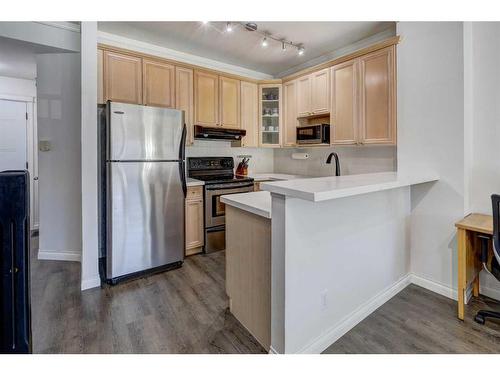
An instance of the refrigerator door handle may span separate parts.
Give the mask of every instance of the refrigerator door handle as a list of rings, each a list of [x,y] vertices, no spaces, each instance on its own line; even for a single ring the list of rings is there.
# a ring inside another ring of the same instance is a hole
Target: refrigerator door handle
[[[184,160],[180,160],[178,164],[179,164],[179,171],[182,187],[184,193],[184,197],[186,197],[187,193],[187,187],[185,171],[185,164]]]
[[[183,161],[185,160],[185,151],[186,135],[187,131],[186,124],[184,124],[182,129],[182,133],[179,148],[179,159]]]
[[[185,167],[185,146],[187,129],[186,128],[186,124],[184,124],[182,129],[182,133],[179,148],[179,160],[180,158],[179,167],[179,171],[184,195],[186,198],[187,192],[186,176]]]

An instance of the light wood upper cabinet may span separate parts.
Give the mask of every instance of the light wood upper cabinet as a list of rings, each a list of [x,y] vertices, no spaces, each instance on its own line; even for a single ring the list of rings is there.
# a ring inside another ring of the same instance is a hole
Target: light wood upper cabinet
[[[358,81],[358,60],[351,60],[335,66],[331,68],[331,75],[332,99],[330,119],[331,129],[331,144],[356,144],[358,140],[358,91],[357,87]]]
[[[105,103],[104,94],[104,78],[103,67],[104,63],[103,50],[99,49],[97,51],[97,80],[98,78],[97,85],[98,90],[97,95],[97,103],[99,104],[103,104]]]
[[[193,135],[194,103],[193,71],[192,69],[180,67],[175,67],[175,98],[176,108],[185,112],[185,122],[187,129],[186,145],[190,145],[194,142]]]
[[[174,65],[164,63],[150,60],[143,59],[143,66],[142,70],[143,74],[143,105],[171,108],[175,108],[175,69]]]
[[[240,124],[242,129],[246,130],[246,134],[242,139],[242,147],[258,147],[259,140],[258,139],[258,88],[257,84],[245,81],[241,81],[240,87],[241,91],[240,101],[241,103],[240,109],[241,115],[241,120]]]
[[[312,114],[311,109],[311,75],[306,75],[308,76],[301,77],[297,79],[297,113],[299,117],[307,116]]]
[[[217,126],[219,122],[219,75],[203,71],[195,70],[194,75],[194,91],[195,113],[195,124],[209,126]]]
[[[284,109],[283,126],[283,146],[296,146],[296,129],[300,122],[297,119],[298,115],[297,110],[297,80],[287,82],[283,86]]]
[[[232,128],[240,128],[240,81],[236,79],[220,76],[219,79],[220,91],[219,89],[220,97],[220,120],[219,125],[223,127]]]
[[[326,68],[299,78],[296,80],[297,109],[297,113],[298,117],[304,117],[313,115],[328,114],[330,111],[330,69]]]
[[[327,68],[322,70],[315,72],[311,74],[311,111],[313,115],[319,114],[330,113],[330,69]]]
[[[138,104],[142,104],[142,58],[124,54],[117,53],[109,51],[104,51],[104,94],[105,100],[110,100],[120,102]]]
[[[392,144],[396,142],[395,87],[395,59],[394,46],[392,46],[363,56],[359,58],[360,64],[360,117],[361,127],[360,142],[364,144],[382,143]]]

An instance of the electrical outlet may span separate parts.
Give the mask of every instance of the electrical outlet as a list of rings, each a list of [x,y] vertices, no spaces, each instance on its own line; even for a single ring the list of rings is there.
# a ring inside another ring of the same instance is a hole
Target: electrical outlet
[[[327,298],[328,292],[327,288],[320,293],[320,298],[321,308],[322,310],[326,310],[328,305],[328,300]]]

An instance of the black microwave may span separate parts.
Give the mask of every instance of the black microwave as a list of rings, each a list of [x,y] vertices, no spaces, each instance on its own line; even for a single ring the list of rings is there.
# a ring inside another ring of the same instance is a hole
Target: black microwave
[[[297,127],[296,134],[296,140],[297,144],[301,145],[316,144],[330,144],[330,124],[319,124],[317,125],[303,126]]]

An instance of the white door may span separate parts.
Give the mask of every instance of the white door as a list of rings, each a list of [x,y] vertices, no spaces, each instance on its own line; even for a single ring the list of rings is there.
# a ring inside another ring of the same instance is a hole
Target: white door
[[[27,166],[27,121],[26,117],[27,110],[27,106],[25,102],[20,102],[4,100],[0,100],[0,171],[9,170],[25,170]]]

